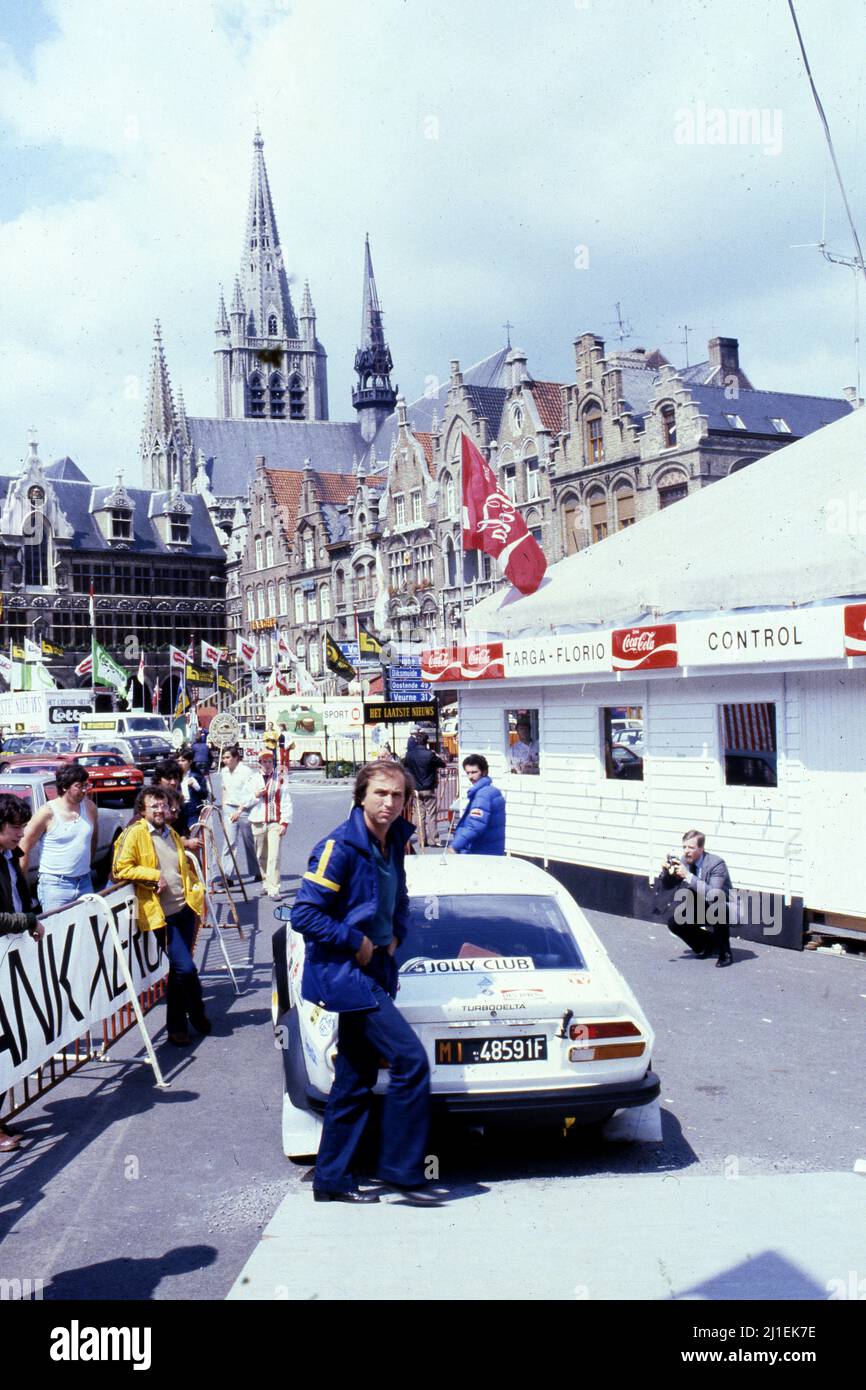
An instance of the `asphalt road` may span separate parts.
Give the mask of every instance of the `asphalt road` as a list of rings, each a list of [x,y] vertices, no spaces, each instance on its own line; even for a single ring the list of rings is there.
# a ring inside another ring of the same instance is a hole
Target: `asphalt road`
[[[44,1298],[225,1298],[286,1194],[311,1201],[304,1169],[285,1160],[280,1149],[280,1059],[270,1029],[270,941],[273,905],[258,897],[241,909],[248,935],[229,944],[242,994],[235,996],[213,939],[204,942],[203,981],[215,1032],[183,1053],[166,1043],[163,1005],[147,1019],[170,1089],[158,1091],[133,1034],[26,1110],[17,1121],[27,1140],[16,1154],[0,1157],[0,1279],[41,1279]],[[847,1173],[866,1152],[861,1078],[866,1070],[866,962],[745,943],[735,947],[736,966],[720,971],[690,956],[658,926],[594,913],[593,919],[611,955],[633,986],[658,1032],[654,1066],[662,1079],[662,1143],[626,1144],[573,1132],[437,1132],[431,1139],[443,1182],[460,1186],[507,1183],[516,1207],[580,1180],[601,1181],[651,1175],[706,1178],[799,1173]],[[284,867],[290,887],[296,882],[311,844],[347,813],[347,788],[299,784]]]

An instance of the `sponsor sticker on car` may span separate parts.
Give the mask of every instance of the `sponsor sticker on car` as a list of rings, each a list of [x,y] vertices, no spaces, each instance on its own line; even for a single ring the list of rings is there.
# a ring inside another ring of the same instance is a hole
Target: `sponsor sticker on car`
[[[528,957],[469,957],[452,959],[427,959],[410,961],[400,973],[429,975],[440,974],[457,974],[470,973],[480,975],[488,972],[501,971],[528,971],[534,969],[534,961]]]

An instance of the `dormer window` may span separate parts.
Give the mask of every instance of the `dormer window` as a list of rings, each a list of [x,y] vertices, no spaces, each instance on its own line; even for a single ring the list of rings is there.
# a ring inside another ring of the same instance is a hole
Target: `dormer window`
[[[111,539],[117,541],[127,541],[132,539],[132,521],[131,512],[124,508],[117,507],[112,509],[110,513]]]
[[[725,414],[724,417],[727,422],[729,427],[733,429],[745,430],[746,426],[741,417],[737,414]]]
[[[772,425],[777,432],[784,433],[791,433],[790,425],[786,422],[785,418],[772,418]]]
[[[190,544],[190,521],[188,516],[182,513],[175,513],[170,515],[170,538],[172,544]]]

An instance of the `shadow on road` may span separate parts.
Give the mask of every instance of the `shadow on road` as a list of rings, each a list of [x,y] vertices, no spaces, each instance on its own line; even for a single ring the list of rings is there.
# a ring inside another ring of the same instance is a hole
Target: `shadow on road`
[[[197,1271],[212,1265],[218,1256],[214,1246],[201,1244],[177,1247],[156,1258],[121,1257],[58,1272],[44,1288],[43,1295],[44,1300],[115,1300],[121,1297],[125,1300],[151,1300],[163,1280]]]

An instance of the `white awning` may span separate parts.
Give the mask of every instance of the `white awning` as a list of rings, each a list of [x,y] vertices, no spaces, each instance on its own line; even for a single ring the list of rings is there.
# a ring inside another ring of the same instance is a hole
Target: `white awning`
[[[630,625],[644,619],[806,605],[866,594],[866,409],[862,409],[770,455],[550,567],[539,591],[525,598],[511,587],[478,604],[466,617],[469,636],[488,637],[579,631],[599,625]]]

